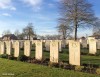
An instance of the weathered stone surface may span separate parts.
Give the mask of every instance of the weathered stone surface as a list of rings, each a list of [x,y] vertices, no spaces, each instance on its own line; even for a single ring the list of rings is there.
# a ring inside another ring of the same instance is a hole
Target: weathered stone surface
[[[43,49],[42,40],[37,40],[36,43],[36,47],[35,58],[38,60],[42,60],[43,52],[43,51],[42,47]]]
[[[88,45],[91,39],[95,39],[95,37],[88,37],[87,42]]]
[[[100,40],[99,38],[96,42],[97,48],[98,49],[100,49]]]
[[[58,41],[56,40],[52,40],[50,43],[50,62],[54,63],[58,63],[59,57],[59,52],[58,45]]]
[[[6,54],[11,55],[12,48],[11,43],[11,41],[6,41]]]
[[[24,55],[29,56],[30,56],[31,49],[31,45],[30,40],[26,40],[24,43]]]
[[[72,65],[80,65],[80,42],[72,40],[70,40],[69,43],[69,63]]]
[[[89,42],[89,53],[92,54],[96,54],[96,40],[94,39],[90,39]]]
[[[1,41],[0,44],[0,54],[4,54],[5,52],[5,46],[3,41]]]
[[[20,41],[15,41],[14,44],[14,57],[18,57],[19,55],[20,48],[19,45],[20,45],[19,42]]]

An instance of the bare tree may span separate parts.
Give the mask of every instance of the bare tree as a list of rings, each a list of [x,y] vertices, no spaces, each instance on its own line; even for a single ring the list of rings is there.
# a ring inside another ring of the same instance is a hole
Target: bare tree
[[[72,31],[72,30],[69,26],[64,24],[59,24],[61,25],[57,26],[58,31],[60,34],[62,39],[64,40],[69,37]]]
[[[34,27],[33,29],[33,24],[32,23],[28,23],[28,24],[23,30],[23,34],[26,38],[27,36],[27,39],[31,40],[29,39],[32,38],[35,36]]]
[[[50,40],[60,40],[60,35],[45,35],[44,38]]]
[[[96,35],[100,35],[100,19],[99,19],[94,22],[93,33],[94,37]]]
[[[60,21],[61,23],[65,23],[66,25],[66,23],[70,25],[70,27],[72,27],[74,31],[74,39],[77,40],[77,30],[78,28],[83,26],[83,27],[87,25],[90,25],[88,26],[92,25],[92,23],[96,18],[94,15],[94,13],[92,9],[92,5],[86,0],[61,0],[61,4],[60,7],[61,5],[60,9],[60,13],[62,17],[61,16]]]
[[[6,30],[4,31],[3,31],[2,35],[6,35],[11,34],[11,31],[10,30]]]
[[[16,35],[18,39],[23,40],[24,38],[24,34],[20,32],[18,31],[20,30],[15,30],[14,35],[15,33],[15,37]]]
[[[16,37],[17,35],[17,38],[20,34],[19,30],[15,30],[15,32],[14,33]]]

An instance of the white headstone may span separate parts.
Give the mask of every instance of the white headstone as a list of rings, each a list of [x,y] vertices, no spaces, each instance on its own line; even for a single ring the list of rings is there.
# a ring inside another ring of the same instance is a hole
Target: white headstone
[[[11,47],[11,41],[6,41],[6,54],[11,55],[12,47],[11,49],[12,45]]]
[[[42,60],[43,49],[41,48],[43,48],[42,44],[42,40],[37,40],[36,43],[36,47],[35,58],[38,60]]]
[[[14,57],[18,57],[19,55],[20,48],[19,45],[19,41],[15,41],[14,44],[14,48],[15,46],[14,51]]]
[[[92,54],[96,54],[96,40],[94,39],[90,39],[89,42],[89,53]]]
[[[31,49],[31,45],[30,40],[26,40],[24,43],[24,55],[29,56],[30,56]]]
[[[59,51],[58,46],[59,48],[58,43],[58,41],[56,40],[52,40],[50,43],[50,62],[53,63],[58,63],[59,57]]]
[[[95,37],[88,37],[87,42],[88,45],[91,39],[95,39]]]
[[[70,40],[69,43],[69,63],[72,65],[80,65],[80,42],[72,40]]]
[[[5,52],[5,46],[3,41],[1,41],[0,44],[0,54],[4,54]]]

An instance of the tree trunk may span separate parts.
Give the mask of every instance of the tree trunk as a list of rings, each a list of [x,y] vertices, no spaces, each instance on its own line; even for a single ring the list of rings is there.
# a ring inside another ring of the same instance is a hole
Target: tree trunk
[[[74,22],[75,32],[74,39],[76,42],[77,38],[77,24],[78,26],[77,17],[77,0],[75,0],[75,15]]]
[[[75,26],[75,31],[74,40],[77,40],[77,23]]]

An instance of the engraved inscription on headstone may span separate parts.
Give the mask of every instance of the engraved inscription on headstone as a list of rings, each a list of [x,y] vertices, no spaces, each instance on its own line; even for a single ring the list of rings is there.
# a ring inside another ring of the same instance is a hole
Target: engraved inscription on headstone
[[[73,65],[80,65],[80,42],[72,40],[70,40],[69,43],[69,63]]]

